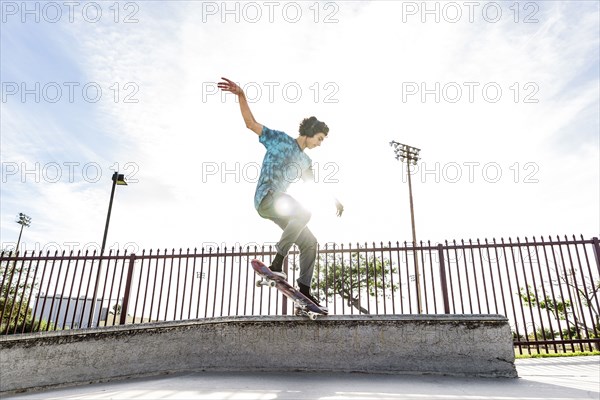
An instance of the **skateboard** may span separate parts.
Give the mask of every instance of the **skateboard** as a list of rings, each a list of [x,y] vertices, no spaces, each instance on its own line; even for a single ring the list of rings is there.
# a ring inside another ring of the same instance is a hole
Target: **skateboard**
[[[314,320],[320,315],[327,315],[327,312],[313,302],[298,290],[292,286],[285,280],[273,274],[273,272],[263,263],[259,260],[255,259],[251,261],[252,267],[257,274],[262,278],[255,283],[257,287],[267,286],[270,287],[274,287],[293,302],[296,306],[296,315],[306,316],[312,320]]]

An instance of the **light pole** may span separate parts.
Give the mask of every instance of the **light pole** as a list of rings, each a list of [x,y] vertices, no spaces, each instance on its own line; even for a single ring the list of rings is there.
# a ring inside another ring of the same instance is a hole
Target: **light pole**
[[[100,256],[103,256],[105,248],[111,213],[115,190],[116,185],[127,185],[123,174],[119,174],[118,172],[114,172],[112,179],[112,185],[110,198],[108,211],[106,221],[102,244],[101,249]],[[97,276],[92,299],[93,301],[91,309],[90,322],[90,327],[92,327],[94,316],[96,309],[96,305],[99,286],[102,270],[102,259],[100,259],[99,264]]]
[[[20,232],[17,243],[15,251],[15,256],[16,256],[19,250],[20,243],[23,230],[23,229],[26,225],[28,228],[31,224],[31,217],[30,217],[23,213],[18,213],[18,218],[15,222],[21,225]]]
[[[411,174],[410,167],[411,163],[415,166],[419,158],[420,149],[400,143],[391,140],[390,144],[394,149],[395,156],[396,160],[400,160],[402,162],[406,162],[407,166],[408,182],[409,188],[410,210],[412,230],[413,247],[414,261],[416,274],[417,298],[418,311],[420,315],[422,311],[421,290],[418,257],[416,250],[417,243],[414,213],[414,208],[412,191]]]
[[[125,182],[124,174],[118,174],[118,172],[114,172],[112,179],[113,182],[111,192],[108,211],[107,216],[104,233],[102,245],[101,250],[101,255],[103,255],[105,248],[110,219],[115,190],[116,185],[127,185],[126,180]]]

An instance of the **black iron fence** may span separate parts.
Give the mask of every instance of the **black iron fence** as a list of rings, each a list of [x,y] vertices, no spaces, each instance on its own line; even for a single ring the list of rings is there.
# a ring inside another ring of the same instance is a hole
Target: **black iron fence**
[[[509,318],[518,350],[555,351],[600,350],[600,248],[598,239],[557,238],[536,240],[466,241],[439,244],[423,243],[415,247],[410,244],[325,245],[320,248],[312,289],[329,308],[330,314],[502,314]],[[292,313],[293,304],[275,290],[255,286],[256,277],[250,265],[250,259],[259,258],[268,264],[275,252],[272,248],[209,249],[200,250],[99,255],[86,253],[24,254],[0,253],[0,331],[3,335],[126,324],[245,315],[283,315]],[[295,281],[298,272],[299,254],[294,249],[284,263],[290,281]]]

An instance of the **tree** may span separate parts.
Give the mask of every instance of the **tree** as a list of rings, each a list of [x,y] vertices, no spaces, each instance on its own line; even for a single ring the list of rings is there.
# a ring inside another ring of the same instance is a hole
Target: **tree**
[[[540,309],[549,311],[557,320],[565,321],[571,327],[563,330],[563,337],[570,338],[581,336],[581,333],[590,338],[594,338],[600,331],[600,311],[597,307],[600,290],[600,279],[595,283],[577,286],[573,283],[576,279],[569,279],[569,276],[559,278],[568,290],[574,294],[572,301],[588,309],[588,314],[592,316],[592,325],[588,327],[585,323],[582,316],[578,317],[576,312],[574,312],[571,300],[563,298],[561,295],[556,299],[541,288],[536,291],[529,285],[527,289],[520,287],[519,293],[521,300],[526,307],[535,307]],[[560,282],[554,285],[559,286]],[[575,274],[574,270],[571,275]]]
[[[387,297],[391,297],[391,290],[398,290],[398,284],[392,284],[391,275],[397,273],[397,268],[390,265],[390,260],[382,260],[374,256],[368,257],[358,252],[354,252],[345,258],[339,254],[322,254],[317,258],[316,268],[318,272],[318,279],[313,279],[312,291],[317,293],[321,300],[330,299],[337,295],[341,297],[349,306],[353,307],[361,313],[368,314],[368,307],[365,307],[364,302],[368,302],[372,298],[383,298],[384,293],[387,289]]]
[[[543,310],[548,310],[553,314],[556,319],[562,320],[566,320],[572,306],[570,300],[565,300],[560,296],[558,302],[545,292],[543,292],[543,297],[540,299],[533,290],[530,284],[527,289],[521,288],[519,294],[524,305],[539,308]]]
[[[113,309],[109,312],[115,315],[120,314],[122,309],[122,306],[118,303],[117,303],[111,308]]]
[[[30,298],[35,285],[29,281],[29,268],[26,268],[24,263],[19,264],[15,262],[4,261],[0,265],[0,275],[1,285],[0,292],[0,315],[2,315],[0,323],[0,333],[6,332],[11,333],[22,331],[30,332],[33,327],[33,319],[32,310],[29,306]]]

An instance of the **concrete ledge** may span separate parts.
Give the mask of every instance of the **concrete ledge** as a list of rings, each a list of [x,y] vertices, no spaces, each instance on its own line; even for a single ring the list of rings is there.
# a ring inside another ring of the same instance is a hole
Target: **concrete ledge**
[[[340,371],[373,373],[436,374],[496,377],[516,377],[512,336],[507,318],[497,315],[389,315],[385,316],[331,316],[312,321],[295,317],[238,317],[122,326],[85,330],[16,335],[0,338],[0,392],[16,391],[60,385],[94,382],[136,376],[172,372],[199,370],[242,371]]]

